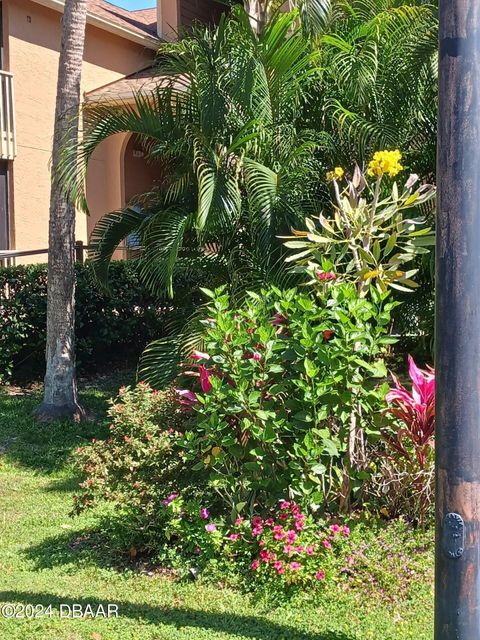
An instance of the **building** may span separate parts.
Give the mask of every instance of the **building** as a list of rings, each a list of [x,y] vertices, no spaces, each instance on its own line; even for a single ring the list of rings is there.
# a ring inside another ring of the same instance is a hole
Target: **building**
[[[50,163],[53,134],[61,24],[64,0],[0,0],[1,31],[0,50],[0,250],[28,250],[43,249],[48,246],[48,225],[50,190]],[[88,9],[85,48],[82,76],[82,90],[85,101],[106,101],[121,97],[126,99],[147,83],[151,86],[153,73],[152,64],[160,41],[175,38],[178,31],[188,27],[194,21],[217,22],[223,8],[213,0],[157,0],[157,8],[129,12],[103,0],[88,0]],[[127,134],[118,134],[101,144],[91,161],[87,177],[87,195],[91,216],[79,214],[77,218],[76,239],[86,242],[97,220],[105,213],[125,205],[132,196],[150,188],[155,179],[155,169],[147,164],[133,138]]]

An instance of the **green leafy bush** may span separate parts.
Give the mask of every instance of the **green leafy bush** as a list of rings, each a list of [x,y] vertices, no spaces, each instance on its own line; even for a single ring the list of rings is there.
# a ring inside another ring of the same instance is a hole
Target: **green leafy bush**
[[[160,336],[163,331],[165,308],[160,301],[149,293],[146,287],[140,283],[138,266],[135,261],[116,261],[110,265],[110,284],[108,293],[100,291],[94,284],[90,265],[76,264],[76,336],[77,362],[81,370],[92,372],[111,360],[118,361],[119,355],[126,360],[130,358],[135,360],[149,341]],[[46,332],[46,308],[47,268],[45,264],[0,268],[0,381],[4,381],[15,374],[32,379],[43,374]]]
[[[110,419],[109,436],[106,440],[98,440],[85,447],[77,448],[75,459],[85,478],[80,485],[80,492],[75,497],[74,514],[103,502],[111,503],[119,515],[124,517],[132,534],[129,543],[150,551],[156,549],[159,537],[163,540],[164,502],[167,496],[177,495],[178,488],[181,484],[184,467],[177,443],[180,435],[179,431],[185,418],[180,406],[169,392],[155,392],[146,384],[141,382],[135,388],[125,387],[120,389],[118,398],[112,402],[108,414]]]
[[[207,293],[212,299],[207,311],[205,353],[196,352],[197,365],[189,368],[200,384],[191,388],[177,390],[183,402],[190,405],[195,413],[193,427],[185,432],[183,445],[187,459],[195,464],[194,469],[207,471],[210,486],[215,489],[227,507],[237,512],[273,504],[287,494],[308,500],[310,504],[332,506],[339,503],[345,490],[357,495],[372,468],[367,449],[370,441],[378,440],[380,435],[378,423],[388,387],[383,357],[392,339],[388,334],[390,313],[397,303],[389,301],[388,293],[372,289],[369,298],[359,298],[353,283],[323,287],[316,294],[297,290],[282,292],[276,288],[250,295],[242,309],[231,309],[228,295],[221,290]],[[362,438],[361,457],[351,461],[347,455],[353,420],[358,438]],[[353,484],[345,485],[345,476],[353,480]]]

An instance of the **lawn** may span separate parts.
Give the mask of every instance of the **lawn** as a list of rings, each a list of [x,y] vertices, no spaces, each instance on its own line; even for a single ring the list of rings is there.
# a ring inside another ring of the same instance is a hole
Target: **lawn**
[[[217,586],[177,582],[159,572],[128,564],[123,557],[117,557],[102,539],[98,514],[87,514],[74,519],[69,517],[76,478],[70,459],[71,451],[91,438],[104,436],[106,426],[102,421],[107,399],[115,390],[115,381],[110,380],[97,384],[83,384],[82,400],[98,416],[96,421],[80,425],[66,423],[49,426],[37,424],[31,417],[31,411],[39,399],[38,394],[7,389],[0,392],[0,640],[8,640],[236,640],[250,639],[271,640],[399,640],[406,639],[425,640],[433,635],[431,550],[420,561],[428,566],[398,599],[385,598],[383,592],[372,587],[368,592],[337,589],[326,593],[320,606],[285,607],[273,608],[253,601],[247,596]],[[118,617],[90,619],[60,618],[60,605],[74,605],[118,605]],[[51,605],[50,615],[35,619],[8,619],[1,615],[1,607],[7,604]]]

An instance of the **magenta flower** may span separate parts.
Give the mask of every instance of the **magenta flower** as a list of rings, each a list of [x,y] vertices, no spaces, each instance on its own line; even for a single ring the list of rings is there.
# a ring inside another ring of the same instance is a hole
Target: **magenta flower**
[[[332,545],[330,541],[326,539],[323,539],[322,541],[322,545],[323,545],[325,549],[331,549],[332,547]]]
[[[290,544],[294,543],[297,537],[297,535],[295,531],[293,530],[289,530],[286,534],[286,541]]]
[[[304,550],[304,546],[302,545],[297,545],[299,546],[295,547],[295,551],[298,553],[302,553]]]
[[[290,562],[289,566],[291,570],[296,571],[300,570],[302,566],[301,563],[293,561],[294,562]]]
[[[216,525],[214,523],[210,523],[206,525],[205,524],[205,528],[208,533],[212,533],[216,531],[217,529]]]
[[[290,502],[283,500],[279,502],[279,508],[282,510],[286,510],[290,508]]]
[[[283,540],[285,537],[285,533],[283,527],[280,525],[275,525],[273,528],[273,536],[275,540]]]
[[[340,526],[338,524],[334,524],[330,526],[330,531],[334,534],[336,534],[340,532],[341,530]]]
[[[435,427],[435,373],[433,369],[423,370],[417,367],[412,357],[408,356],[409,374],[412,384],[411,393],[404,387],[396,377],[392,375],[395,385],[386,395],[386,400],[390,405],[388,411],[403,423],[403,428],[399,429],[394,436],[384,434],[385,439],[397,452],[409,461],[411,456],[403,444],[404,437],[408,439],[415,445],[417,461],[422,469],[425,465],[427,452],[431,446]]]
[[[257,526],[252,529],[252,535],[253,537],[257,537],[262,534],[263,530],[263,528],[260,524],[259,526]]]
[[[334,272],[326,272],[318,270],[315,273],[316,277],[321,281],[324,281],[335,280],[337,276]]]
[[[205,520],[209,518],[209,510],[206,508],[201,508],[200,511],[200,517]]]
[[[278,518],[283,521],[288,519],[289,515],[288,513],[284,512],[283,512],[279,514]]]
[[[186,405],[191,406],[199,401],[198,400],[194,392],[184,389],[175,389],[175,391],[180,397],[180,403]]]
[[[195,360],[199,361],[200,360],[209,360],[211,356],[207,353],[198,351],[199,350],[194,350],[191,357]]]
[[[288,318],[281,313],[280,312],[276,312],[273,317],[270,323],[273,326],[279,326],[285,324],[288,320]]]
[[[243,522],[244,518],[240,516],[239,515],[235,521],[235,525],[238,526]]]
[[[269,560],[270,556],[270,552],[266,549],[262,549],[259,554],[260,559],[265,562],[266,562]]]
[[[233,542],[238,540],[240,538],[240,534],[236,533],[233,533],[228,536],[229,540]]]
[[[254,516],[252,520],[252,525],[255,526],[259,526],[263,524],[263,519],[259,516]]]
[[[258,351],[254,351],[252,355],[253,360],[258,361],[260,361],[262,357],[260,353]]]
[[[293,552],[293,546],[289,544],[285,544],[287,545],[284,545],[283,550],[286,555],[291,555]]]
[[[297,518],[294,525],[296,530],[298,531],[302,531],[304,528],[304,521],[303,517],[301,518]]]
[[[320,570],[316,572],[315,576],[316,580],[321,581],[325,579],[325,572],[322,570]]]
[[[265,520],[265,525],[271,527],[274,525],[274,520],[271,518],[269,518]]]
[[[314,545],[309,545],[306,549],[306,551],[307,555],[311,556],[314,555],[315,551],[315,549]]]
[[[171,493],[165,500],[164,499],[162,503],[165,507],[167,506],[174,500],[178,497],[178,493]]]
[[[210,372],[205,366],[201,365],[199,366],[200,384],[203,392],[208,394],[211,390],[212,386],[210,380]]]
[[[278,560],[279,561],[275,561],[273,567],[274,565],[274,567],[278,574],[284,573],[284,565],[282,561]]]
[[[251,564],[250,566],[251,570],[255,571],[259,568],[260,564],[260,561],[257,559],[255,559]]]
[[[342,532],[345,537],[348,537],[350,534],[350,530],[348,526],[343,526],[342,528]]]

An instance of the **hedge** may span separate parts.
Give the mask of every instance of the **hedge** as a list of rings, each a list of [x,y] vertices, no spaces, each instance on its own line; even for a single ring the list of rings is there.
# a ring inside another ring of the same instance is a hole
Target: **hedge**
[[[77,366],[80,372],[90,373],[104,369],[110,362],[121,363],[134,362],[148,342],[161,336],[166,316],[165,305],[156,299],[140,282],[137,261],[114,261],[110,266],[109,293],[102,292],[95,284],[89,265],[76,264],[76,340]],[[43,377],[46,328],[46,308],[47,268],[44,264],[0,268],[0,382],[15,378],[31,381]]]

